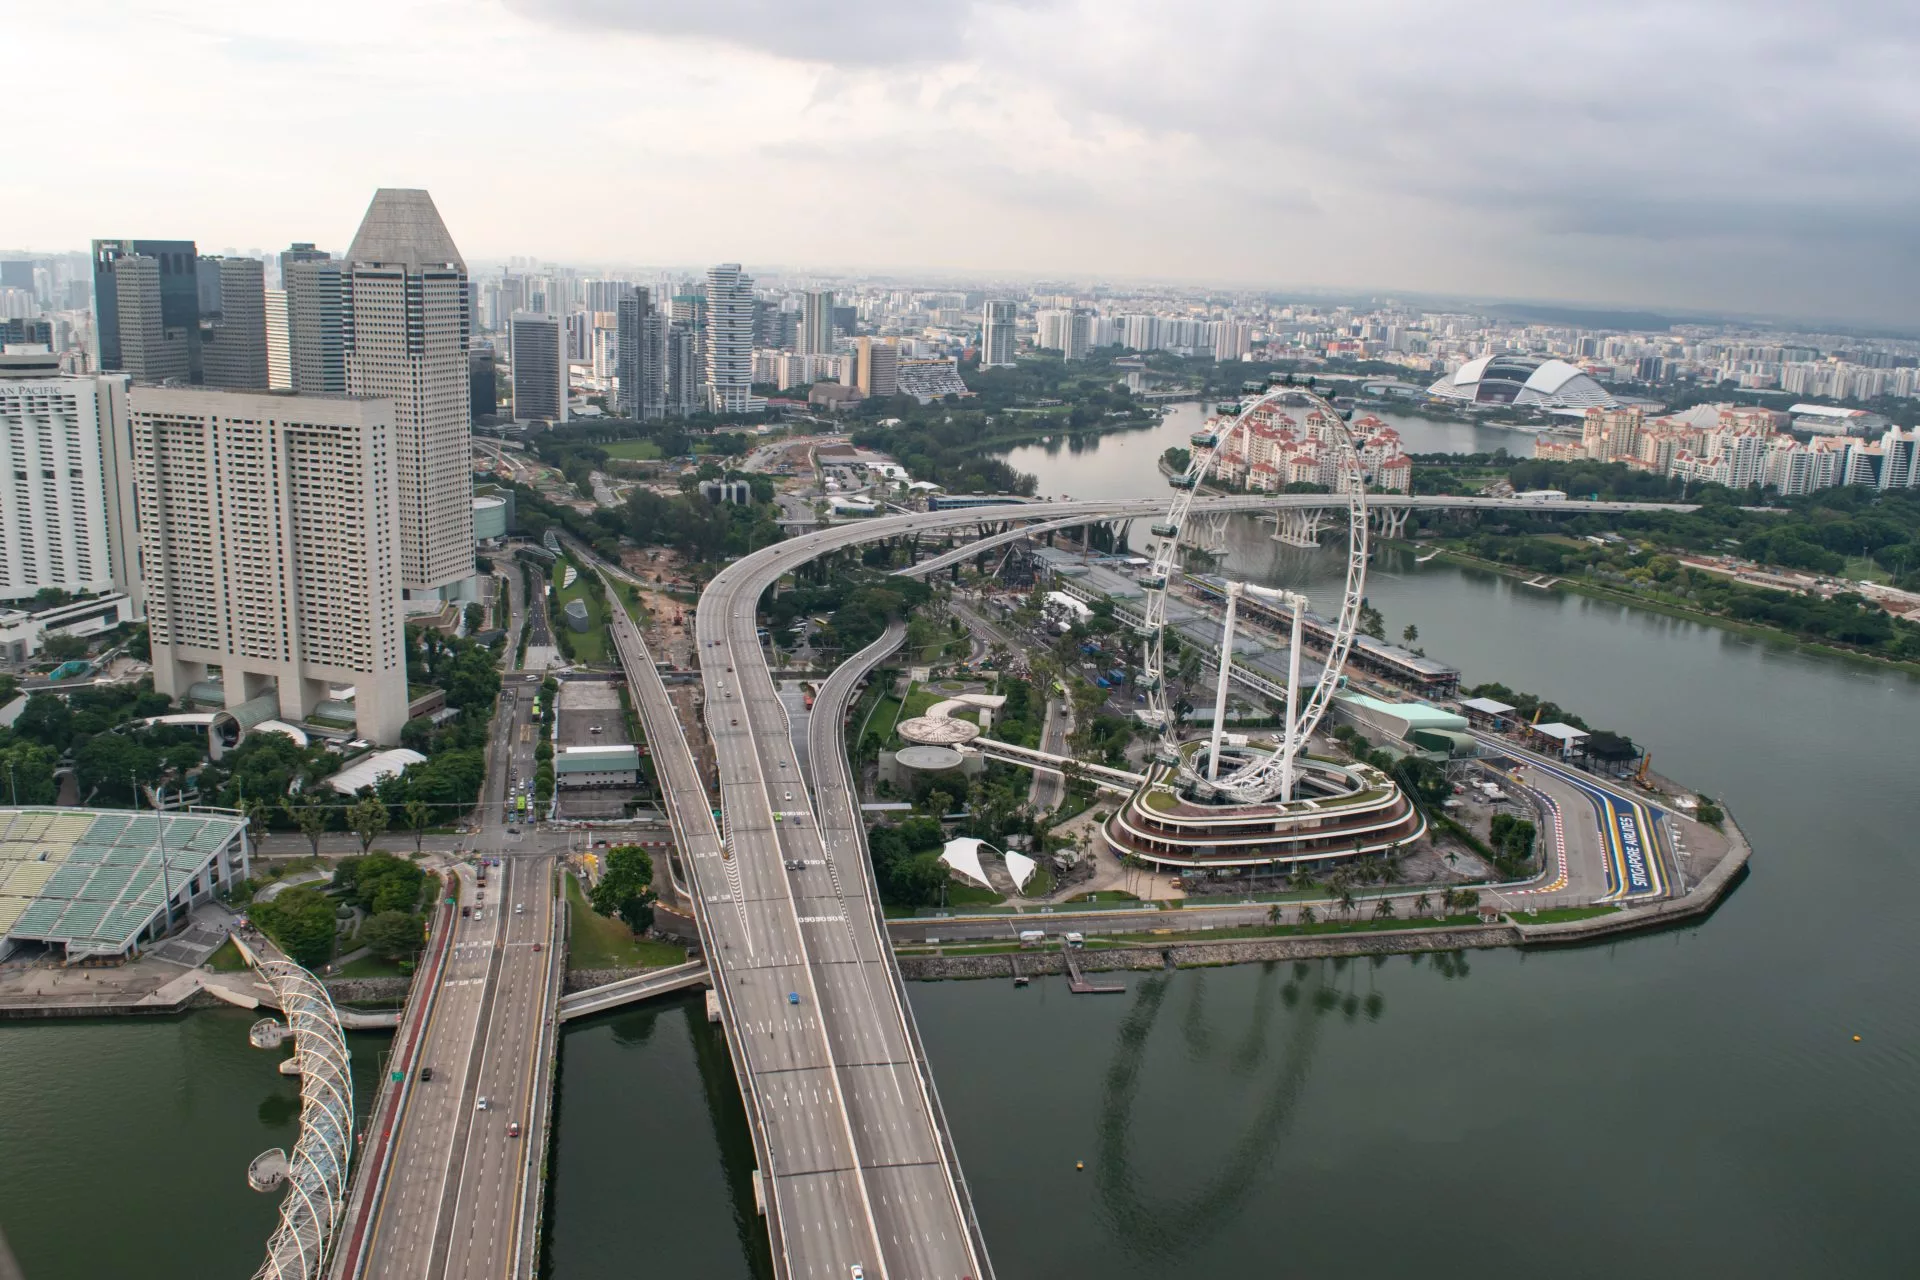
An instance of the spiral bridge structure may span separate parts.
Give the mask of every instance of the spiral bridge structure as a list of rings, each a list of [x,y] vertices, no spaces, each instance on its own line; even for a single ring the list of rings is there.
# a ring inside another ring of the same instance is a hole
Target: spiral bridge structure
[[[263,956],[242,944],[257,974],[273,991],[294,1041],[294,1055],[281,1069],[296,1069],[301,1078],[300,1130],[296,1143],[285,1159],[286,1192],[281,1204],[278,1225],[268,1241],[266,1256],[254,1280],[315,1280],[324,1275],[324,1261],[343,1207],[353,1138],[354,1117],[349,1055],[337,1013],[323,985],[301,965]]]

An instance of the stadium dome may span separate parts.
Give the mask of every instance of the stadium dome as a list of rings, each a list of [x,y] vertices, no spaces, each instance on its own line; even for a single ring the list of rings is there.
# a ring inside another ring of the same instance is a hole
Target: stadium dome
[[[1484,405],[1510,404],[1527,407],[1584,409],[1617,407],[1617,401],[1591,377],[1563,360],[1528,355],[1498,354],[1476,358],[1432,384],[1427,390],[1435,398]]]

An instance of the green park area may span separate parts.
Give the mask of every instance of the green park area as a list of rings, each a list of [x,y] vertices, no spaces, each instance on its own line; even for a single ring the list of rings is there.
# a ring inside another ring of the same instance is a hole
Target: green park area
[[[568,966],[572,969],[601,969],[659,967],[683,963],[686,958],[685,948],[677,945],[636,936],[624,921],[597,914],[586,900],[576,877],[565,876],[569,906],[569,943]]]
[[[649,440],[625,440],[598,446],[603,449],[609,458],[639,461],[650,461],[659,459],[664,455],[659,445]]]
[[[599,579],[562,557],[553,565],[551,579],[555,591],[551,623],[557,644],[573,661],[583,663],[600,663],[608,660],[607,605]],[[585,632],[575,632],[566,624],[565,609],[575,600],[585,602],[590,622]],[[570,569],[576,570],[571,585],[563,586]]]

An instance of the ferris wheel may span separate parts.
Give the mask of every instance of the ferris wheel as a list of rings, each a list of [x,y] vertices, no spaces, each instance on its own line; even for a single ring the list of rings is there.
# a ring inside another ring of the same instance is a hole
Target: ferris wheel
[[[1231,803],[1248,803],[1291,798],[1295,759],[1330,705],[1348,656],[1362,607],[1368,546],[1368,522],[1364,466],[1346,419],[1327,399],[1304,387],[1275,386],[1243,403],[1231,422],[1217,429],[1210,424],[1191,436],[1188,468],[1169,479],[1175,495],[1166,518],[1150,527],[1155,539],[1152,563],[1139,580],[1144,593],[1142,678],[1150,716],[1161,736],[1155,763],[1178,773],[1182,783]],[[1334,449],[1335,493],[1345,499],[1348,517],[1348,557],[1343,594],[1323,671],[1303,705],[1298,697],[1301,618],[1307,601],[1301,596],[1230,582],[1227,626],[1219,658],[1222,703],[1231,659],[1233,602],[1244,592],[1281,600],[1293,614],[1292,681],[1288,690],[1286,719],[1277,749],[1235,759],[1230,773],[1220,774],[1222,716],[1217,709],[1207,771],[1201,774],[1181,751],[1177,725],[1169,703],[1164,656],[1167,590],[1178,569],[1178,552],[1195,497],[1221,455],[1236,438],[1247,439],[1255,415],[1272,405],[1304,409],[1307,429]]]

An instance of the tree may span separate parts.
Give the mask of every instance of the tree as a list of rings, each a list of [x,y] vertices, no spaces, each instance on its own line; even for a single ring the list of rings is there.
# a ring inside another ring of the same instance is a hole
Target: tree
[[[425,802],[410,799],[404,804],[405,825],[413,836],[416,855],[421,852],[424,833],[432,820],[431,811]]]
[[[1415,915],[1421,917],[1429,916],[1432,909],[1432,900],[1429,894],[1423,890],[1416,898],[1413,907]]]
[[[249,797],[239,806],[247,824],[247,836],[256,854],[266,833],[271,810],[266,801],[258,797]]]
[[[40,656],[48,660],[61,662],[86,658],[91,650],[88,640],[82,636],[66,634],[54,634],[46,636],[42,646]]]
[[[1396,913],[1392,898],[1388,896],[1382,896],[1376,900],[1376,904],[1373,915],[1377,919],[1389,919],[1394,918]]]
[[[653,904],[657,899],[650,886],[654,871],[650,855],[640,846],[625,845],[609,849],[601,878],[591,891],[590,900],[594,910],[603,915],[620,918],[637,934],[650,928],[653,920]]]
[[[1700,796],[1695,815],[1698,821],[1718,827],[1724,820],[1724,812],[1718,804],[1704,796]]]
[[[465,607],[464,614],[465,631],[469,636],[480,630],[485,614],[484,606],[477,602],[471,602]]]
[[[309,841],[312,856],[318,857],[321,836],[330,825],[331,815],[330,808],[311,795],[303,793],[299,798],[283,804],[283,810]]]
[[[421,916],[397,910],[387,910],[371,915],[360,929],[359,941],[377,956],[390,961],[409,959],[420,951],[424,943],[424,925]]]
[[[360,841],[363,854],[367,852],[374,840],[386,831],[390,823],[391,817],[389,810],[377,797],[367,796],[351,805],[347,813],[348,825]]]
[[[1417,626],[1409,623],[1403,630],[1402,635],[1403,643],[1409,646],[1413,645],[1419,638],[1419,632]]]
[[[1301,925],[1306,926],[1314,924],[1317,918],[1315,910],[1311,904],[1303,904],[1300,910],[1299,921]]]
[[[310,886],[301,885],[286,889],[269,902],[258,904],[251,910],[251,919],[297,963],[312,968],[325,963],[333,954],[335,930],[333,904],[325,895]]]

